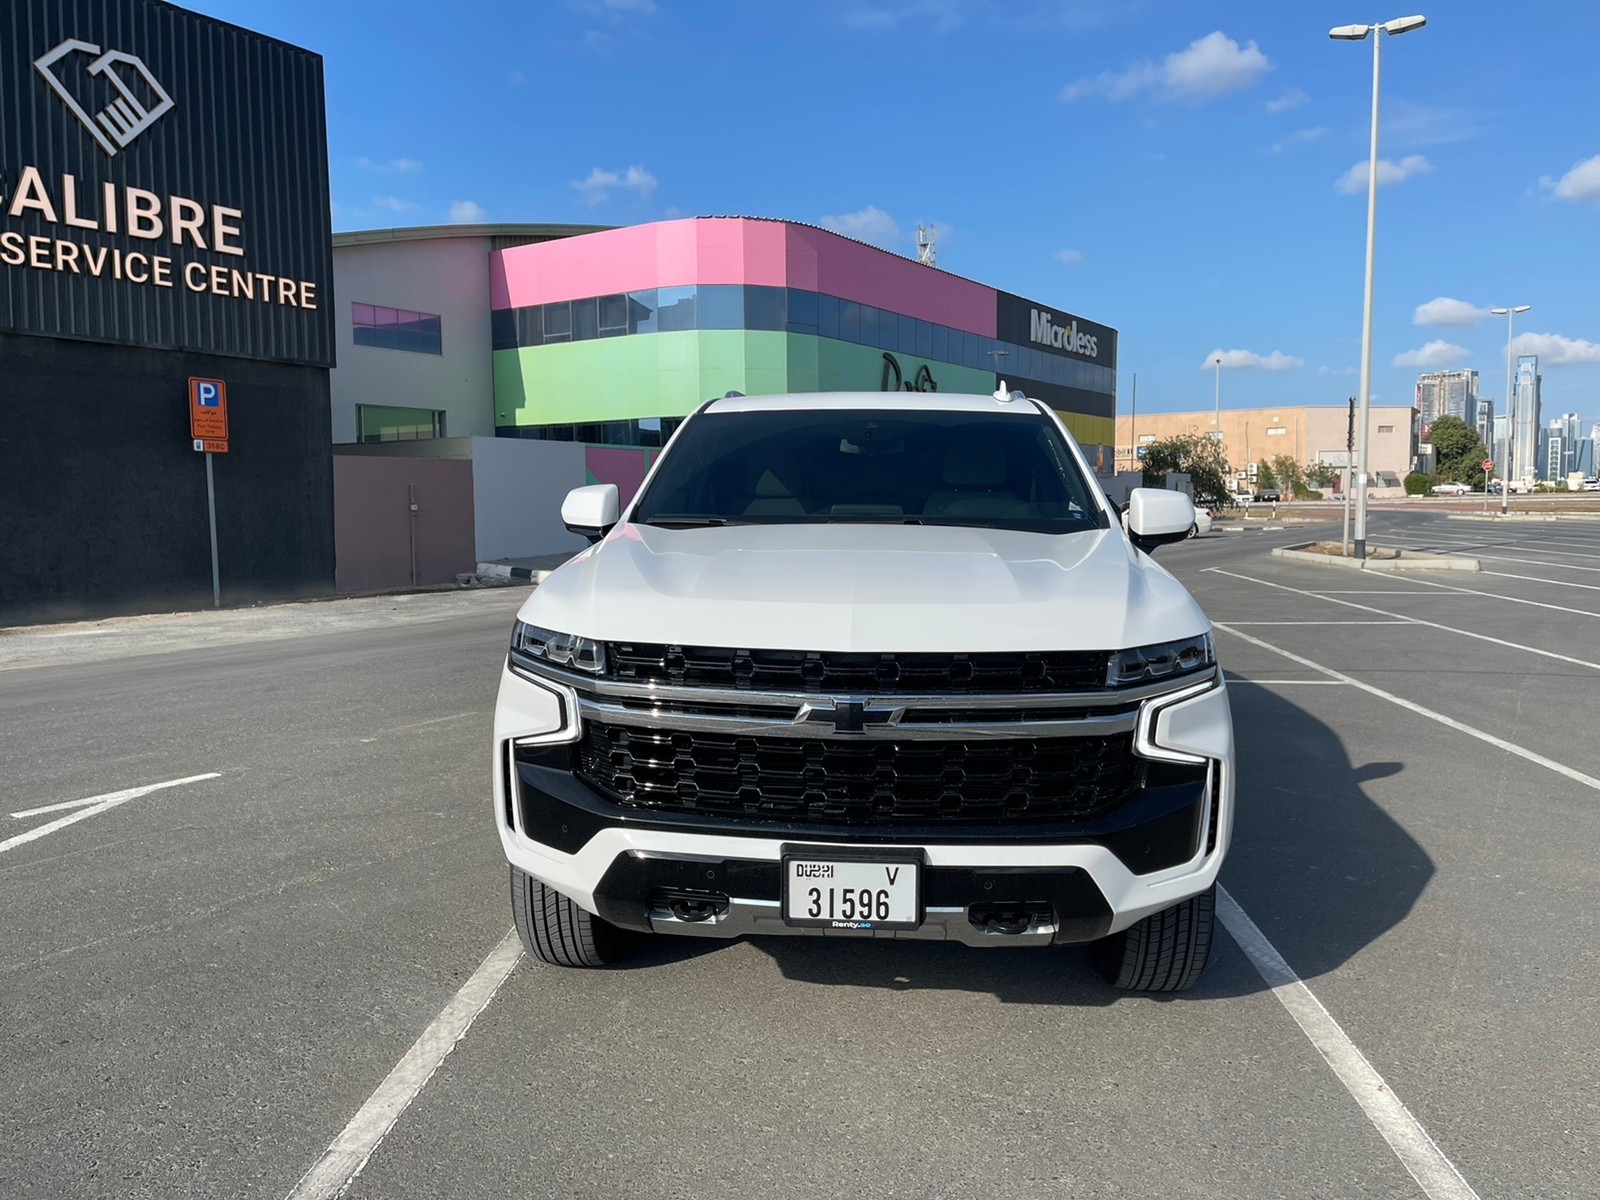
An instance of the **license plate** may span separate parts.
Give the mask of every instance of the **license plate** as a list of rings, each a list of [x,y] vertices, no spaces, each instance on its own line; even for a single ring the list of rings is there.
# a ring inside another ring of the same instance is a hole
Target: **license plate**
[[[782,915],[787,925],[859,931],[916,929],[921,923],[920,860],[879,856],[850,857],[822,852],[816,854],[791,853],[783,859],[784,880]]]

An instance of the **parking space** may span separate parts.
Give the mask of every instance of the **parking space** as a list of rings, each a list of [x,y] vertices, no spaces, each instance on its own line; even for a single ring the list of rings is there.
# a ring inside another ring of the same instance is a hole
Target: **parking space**
[[[1508,571],[1419,580],[1302,566],[1269,557],[1270,546],[1326,535],[1335,525],[1201,538],[1158,552],[1212,615],[1233,700],[1243,782],[1225,889],[1349,1041],[1330,1050],[1229,936],[1198,989],[1170,1000],[1117,996],[1102,985],[1082,950],[974,952],[940,945],[826,940],[664,943],[617,970],[583,974],[518,962],[449,1057],[452,1034],[408,1087],[411,1098],[353,1183],[351,1195],[774,1196],[1576,1196],[1593,1194],[1600,1138],[1597,1036],[1600,755],[1589,717],[1600,667],[1600,594],[1572,564],[1600,563],[1600,523],[1525,527],[1378,512],[1373,541],[1524,559]],[[0,788],[0,1018],[12,1036],[0,1064],[0,1191],[9,1196],[296,1196],[299,1182],[507,934],[506,873],[487,810],[483,757],[496,673],[516,595],[466,601],[456,617],[222,644],[91,664],[41,665],[0,674],[0,750],[16,768]],[[6,839],[95,805],[32,812],[147,784],[213,775],[136,796],[9,850]],[[1458,1175],[1422,1170],[1396,1096]],[[1352,1082],[1372,1070],[1391,1108]]]

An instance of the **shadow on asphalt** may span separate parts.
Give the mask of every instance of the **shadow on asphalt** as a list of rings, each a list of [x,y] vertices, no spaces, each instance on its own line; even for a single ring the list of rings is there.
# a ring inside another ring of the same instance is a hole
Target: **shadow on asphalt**
[[[1419,844],[1367,794],[1367,785],[1405,773],[1404,762],[1363,762],[1326,723],[1264,688],[1243,687],[1231,692],[1239,757],[1238,811],[1222,882],[1300,976],[1308,982],[1340,966],[1405,919],[1434,873],[1434,864]],[[807,983],[900,991],[952,990],[990,993],[1003,1002],[1094,1007],[1125,997],[1103,983],[1085,947],[976,949],[946,944],[887,940],[752,938],[751,944],[770,956],[786,978]],[[1224,999],[1263,991],[1267,987],[1218,924],[1218,942],[1204,978],[1188,993],[1145,998],[1183,1002]],[[1426,779],[1410,778],[1405,786],[1426,788]]]

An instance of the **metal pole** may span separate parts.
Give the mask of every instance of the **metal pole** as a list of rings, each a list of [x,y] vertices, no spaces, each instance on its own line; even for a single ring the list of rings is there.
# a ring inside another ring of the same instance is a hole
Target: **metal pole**
[[[1380,26],[1372,26],[1373,65],[1364,298],[1359,405],[1359,455],[1358,494],[1355,501],[1354,538],[1355,558],[1364,560],[1366,556],[1368,460],[1373,278],[1378,151],[1379,89],[1379,50],[1383,31]]]
[[[1220,373],[1221,361],[1220,357],[1215,360],[1215,412],[1214,423],[1217,440],[1221,442],[1220,415]]]
[[[212,453],[208,451],[205,455],[211,562],[214,607],[220,609],[220,583],[216,516],[215,507]]]
[[[1137,372],[1132,374],[1132,392],[1130,412],[1130,470],[1139,470],[1138,445],[1136,431],[1137,394]]]
[[[1515,396],[1512,390],[1512,351],[1514,306],[1507,305],[1508,337],[1506,349],[1506,390],[1507,404],[1506,433],[1502,466],[1502,493],[1501,516],[1508,515],[1510,485],[1512,474],[1511,453],[1515,438],[1515,419],[1516,407]]]
[[[1352,463],[1354,432],[1354,401],[1352,397],[1348,416],[1346,456],[1346,483],[1344,491],[1343,524],[1341,543],[1341,553],[1346,556],[1350,555],[1351,497]]]

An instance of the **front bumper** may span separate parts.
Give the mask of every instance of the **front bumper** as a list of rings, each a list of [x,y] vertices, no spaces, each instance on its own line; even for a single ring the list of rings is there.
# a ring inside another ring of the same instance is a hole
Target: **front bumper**
[[[615,925],[641,930],[726,938],[750,934],[902,937],[994,946],[1088,941],[1113,933],[1212,886],[1228,847],[1233,815],[1232,728],[1222,677],[1148,700],[1141,710],[1135,746],[1152,764],[1151,785],[1103,819],[1060,825],[839,827],[646,811],[615,803],[580,780],[571,771],[571,748],[577,733],[577,699],[567,688],[504,670],[496,718],[494,787],[496,822],[508,861]],[[925,880],[922,922],[916,930],[841,931],[788,927],[780,916],[780,858],[796,846],[910,851],[922,859]],[[1005,933],[996,932],[996,912],[1005,913]]]

